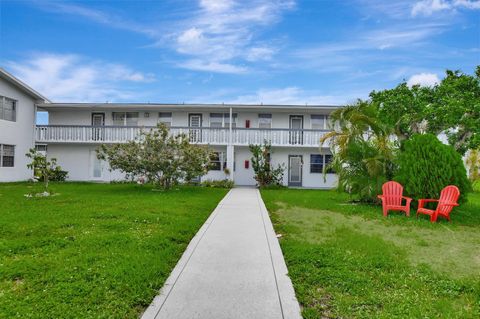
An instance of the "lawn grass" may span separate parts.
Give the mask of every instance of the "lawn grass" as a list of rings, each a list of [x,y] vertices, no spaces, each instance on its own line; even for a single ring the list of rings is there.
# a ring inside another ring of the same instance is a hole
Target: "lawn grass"
[[[262,190],[262,196],[272,217],[276,232],[283,234],[280,242],[298,298],[303,308],[302,315],[308,318],[480,318],[480,193],[470,194],[468,203],[453,210],[451,224],[443,220],[436,224],[431,224],[426,216],[418,219],[394,213],[383,219],[380,207],[367,205],[351,204],[347,195],[333,191],[280,189],[276,190]]]
[[[152,191],[151,187],[131,184],[101,184],[79,183],[52,184],[52,188],[59,194],[49,198],[27,198],[23,195],[29,192],[27,184],[0,184],[0,318],[136,318],[156,295],[191,239],[227,191],[223,189],[184,187],[167,191]]]

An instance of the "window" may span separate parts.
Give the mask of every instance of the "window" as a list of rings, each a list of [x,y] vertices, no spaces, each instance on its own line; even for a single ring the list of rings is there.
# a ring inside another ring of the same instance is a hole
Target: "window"
[[[323,173],[323,155],[319,154],[311,154],[310,157],[310,173]]]
[[[11,121],[16,121],[16,101],[12,99],[2,96],[0,96],[0,119]]]
[[[213,153],[210,159],[211,164],[210,165],[210,170],[217,171],[221,171],[225,169],[226,167],[226,156],[225,152],[213,152]]]
[[[229,113],[210,113],[210,127],[215,127],[219,128],[223,127],[228,128],[229,126],[230,121],[230,117]],[[237,115],[238,114],[234,113],[232,115],[232,128],[236,128],[236,123]]]
[[[43,154],[45,156],[47,152],[47,145],[45,144],[36,144],[35,146],[35,150],[39,153]]]
[[[323,169],[329,164],[330,164],[334,157],[330,154],[325,155],[319,154],[311,154],[310,157],[310,173],[323,173]],[[329,169],[328,168],[327,173],[334,173],[333,169]]]
[[[113,117],[113,124],[117,126],[136,126],[138,125],[138,121],[139,113],[137,112],[114,112],[112,113]]]
[[[311,115],[311,129],[314,129],[323,130],[327,127],[325,127],[326,117],[325,115]]]
[[[0,144],[0,167],[14,167],[14,156],[15,146],[11,145]]]
[[[211,113],[210,116],[210,127],[222,127],[223,125],[223,114],[221,113]]]
[[[271,129],[272,127],[272,114],[260,114],[258,115],[259,119],[259,128],[262,129]]]
[[[327,154],[329,155],[324,155],[325,162],[325,166],[326,166],[332,162],[333,160],[333,155]],[[335,173],[335,171],[331,168],[327,170],[327,173]]]
[[[172,123],[172,113],[170,112],[160,112],[159,115],[159,123],[161,123],[165,124],[168,128],[171,127]]]

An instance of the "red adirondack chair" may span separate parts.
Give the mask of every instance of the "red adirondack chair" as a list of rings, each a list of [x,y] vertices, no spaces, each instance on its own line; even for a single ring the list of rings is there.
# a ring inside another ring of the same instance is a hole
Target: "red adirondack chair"
[[[457,187],[453,185],[449,185],[442,190],[439,199],[419,199],[419,204],[417,212],[417,219],[419,214],[425,214],[430,216],[431,222],[436,222],[438,216],[445,217],[450,222],[450,213],[454,207],[459,205],[457,202],[460,195],[460,191]],[[438,202],[437,206],[435,210],[424,208],[425,203],[429,202]]]
[[[385,217],[388,215],[388,211],[391,210],[402,211],[406,213],[406,216],[410,216],[410,204],[412,200],[411,198],[403,196],[403,186],[397,182],[393,181],[389,181],[382,186],[382,190],[383,194],[378,196],[382,201],[383,210],[383,214]],[[406,205],[401,205],[404,198],[406,201]]]

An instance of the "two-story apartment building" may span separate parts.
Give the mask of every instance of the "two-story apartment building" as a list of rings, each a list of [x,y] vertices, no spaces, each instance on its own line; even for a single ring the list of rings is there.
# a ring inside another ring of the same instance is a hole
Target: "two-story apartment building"
[[[36,112],[36,104],[48,102],[46,98],[1,68],[0,69],[0,182],[5,182],[22,180],[26,180],[32,177],[32,172],[27,167],[28,159],[24,156],[29,150],[35,146],[34,136]]]
[[[164,123],[169,127],[172,134],[184,133],[189,136],[190,142],[208,145],[216,152],[214,167],[203,179],[221,179],[232,178],[237,185],[255,185],[254,174],[251,162],[250,144],[261,144],[266,140],[272,143],[273,149],[271,160],[274,165],[280,164],[285,166],[284,184],[291,186],[316,187],[332,187],[336,181],[335,174],[327,174],[326,180],[322,174],[324,166],[332,159],[328,148],[319,149],[319,139],[328,129],[328,115],[337,106],[279,105],[174,104],[62,103],[44,103],[37,106],[49,114],[49,125],[36,127],[36,142],[47,144],[49,156],[56,157],[63,168],[69,171],[69,175],[72,180],[91,180],[108,181],[124,178],[119,172],[110,172],[107,164],[99,161],[96,157],[96,149],[100,143],[121,143],[134,138],[142,130],[152,129],[159,122]],[[224,173],[227,167],[230,174]]]
[[[273,147],[271,159],[273,165],[284,165],[284,184],[288,186],[330,188],[336,184],[336,174],[323,175],[323,168],[332,159],[328,147],[320,148],[319,138],[328,131],[328,114],[339,106],[311,105],[175,104],[107,103],[52,103],[19,80],[2,70],[0,78],[0,181],[26,180],[33,174],[26,167],[28,162],[25,153],[34,146],[47,153],[48,157],[55,157],[63,168],[69,172],[69,180],[82,181],[108,181],[124,179],[125,175],[118,171],[110,171],[108,164],[97,159],[96,150],[101,143],[122,143],[135,138],[143,130],[153,129],[159,122],[166,124],[172,134],[186,133],[191,142],[210,146],[215,152],[212,168],[202,179],[231,179],[238,185],[255,185],[249,145],[269,141]],[[48,112],[49,125],[36,125],[35,115],[37,110]]]

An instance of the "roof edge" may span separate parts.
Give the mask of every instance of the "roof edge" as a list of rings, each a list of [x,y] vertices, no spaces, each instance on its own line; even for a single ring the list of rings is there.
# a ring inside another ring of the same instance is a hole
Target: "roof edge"
[[[18,88],[22,90],[29,95],[33,97],[37,100],[43,101],[45,105],[46,104],[51,102],[50,100],[35,90],[19,79],[14,76],[3,68],[1,66],[0,69],[0,77],[4,79]]]
[[[60,108],[60,107],[77,108],[100,108],[104,107],[108,108],[117,107],[131,107],[135,108],[148,107],[224,107],[253,108],[257,107],[276,108],[290,108],[288,107],[297,108],[341,108],[342,105],[297,104],[262,104],[220,103],[149,103],[112,103],[108,102],[96,103],[70,103],[44,103],[38,104],[39,107]]]

